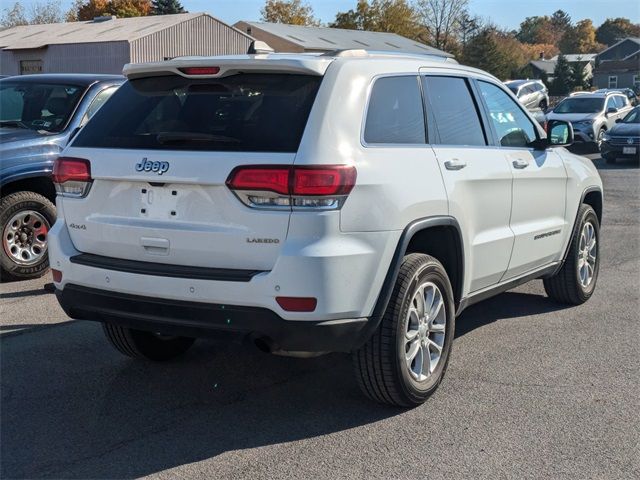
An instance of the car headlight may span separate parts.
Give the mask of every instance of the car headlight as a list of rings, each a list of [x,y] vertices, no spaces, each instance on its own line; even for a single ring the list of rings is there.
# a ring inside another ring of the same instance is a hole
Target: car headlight
[[[593,122],[594,121],[588,120],[587,121],[583,121],[573,122],[572,125],[576,128],[589,128],[592,126]]]

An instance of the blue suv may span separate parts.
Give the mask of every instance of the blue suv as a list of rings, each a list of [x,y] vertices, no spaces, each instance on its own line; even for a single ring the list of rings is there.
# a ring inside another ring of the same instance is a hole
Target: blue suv
[[[0,83],[0,230],[2,234],[2,247],[0,251],[0,276],[1,280],[37,278],[48,270],[47,241],[48,232],[55,220],[55,191],[51,176],[54,160],[70,140],[124,81],[123,77],[111,75],[69,74],[42,74],[1,78]]]

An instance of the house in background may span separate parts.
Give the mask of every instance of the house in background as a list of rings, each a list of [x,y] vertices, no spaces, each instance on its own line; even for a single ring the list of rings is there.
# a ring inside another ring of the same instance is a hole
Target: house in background
[[[15,75],[33,73],[87,73],[120,74],[124,65],[128,63],[159,61],[179,56],[202,55],[245,54],[253,40],[250,36],[205,13],[186,13],[182,14],[126,18],[98,17],[90,21],[18,26],[0,31],[0,75]]]
[[[547,60],[542,55],[540,60],[529,61],[529,66],[532,71],[532,78],[540,79],[549,82],[553,81],[553,76],[557,63],[558,55],[555,56]],[[572,66],[579,65],[583,68],[586,81],[592,80],[597,54],[593,53],[591,54],[569,54],[563,55]]]
[[[631,37],[622,40],[603,51],[597,56],[596,67],[594,74],[594,86],[598,88],[640,88],[640,38],[635,38]]]
[[[277,52],[316,52],[320,53],[346,49],[361,49],[377,51],[391,51],[420,54],[431,54],[453,58],[451,54],[393,33],[375,32],[356,30],[339,29],[326,27],[313,27],[283,24],[241,21],[236,23],[234,27],[257,40],[264,41]]]

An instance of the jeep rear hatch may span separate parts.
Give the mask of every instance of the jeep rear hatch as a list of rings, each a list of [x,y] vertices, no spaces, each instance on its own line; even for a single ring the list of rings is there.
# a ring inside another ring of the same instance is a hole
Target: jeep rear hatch
[[[66,151],[64,156],[88,160],[90,188],[84,198],[73,197],[73,191],[60,199],[73,244],[81,252],[121,259],[200,267],[268,270],[272,268],[286,237],[290,210],[266,210],[251,208],[241,201],[225,183],[234,168],[249,165],[292,165],[322,77],[316,74],[248,73],[211,77],[212,70],[203,70],[203,79],[196,69],[187,75],[170,75],[136,78],[125,83],[99,111]],[[74,189],[73,178],[69,176],[68,185]],[[72,159],[68,168],[77,168]]]

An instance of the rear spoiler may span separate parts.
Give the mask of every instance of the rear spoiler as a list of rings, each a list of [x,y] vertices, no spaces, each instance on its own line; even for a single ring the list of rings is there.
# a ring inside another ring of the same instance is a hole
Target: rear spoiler
[[[173,75],[180,75],[187,78],[218,78],[236,74],[240,72],[252,72],[301,74],[323,76],[329,65],[335,58],[316,56],[289,58],[285,55],[271,54],[256,54],[254,55],[222,56],[216,57],[183,57],[161,62],[133,64],[124,65],[123,75],[130,79],[158,76]],[[194,68],[206,72],[208,68],[216,73],[202,73],[195,75],[187,73]]]

